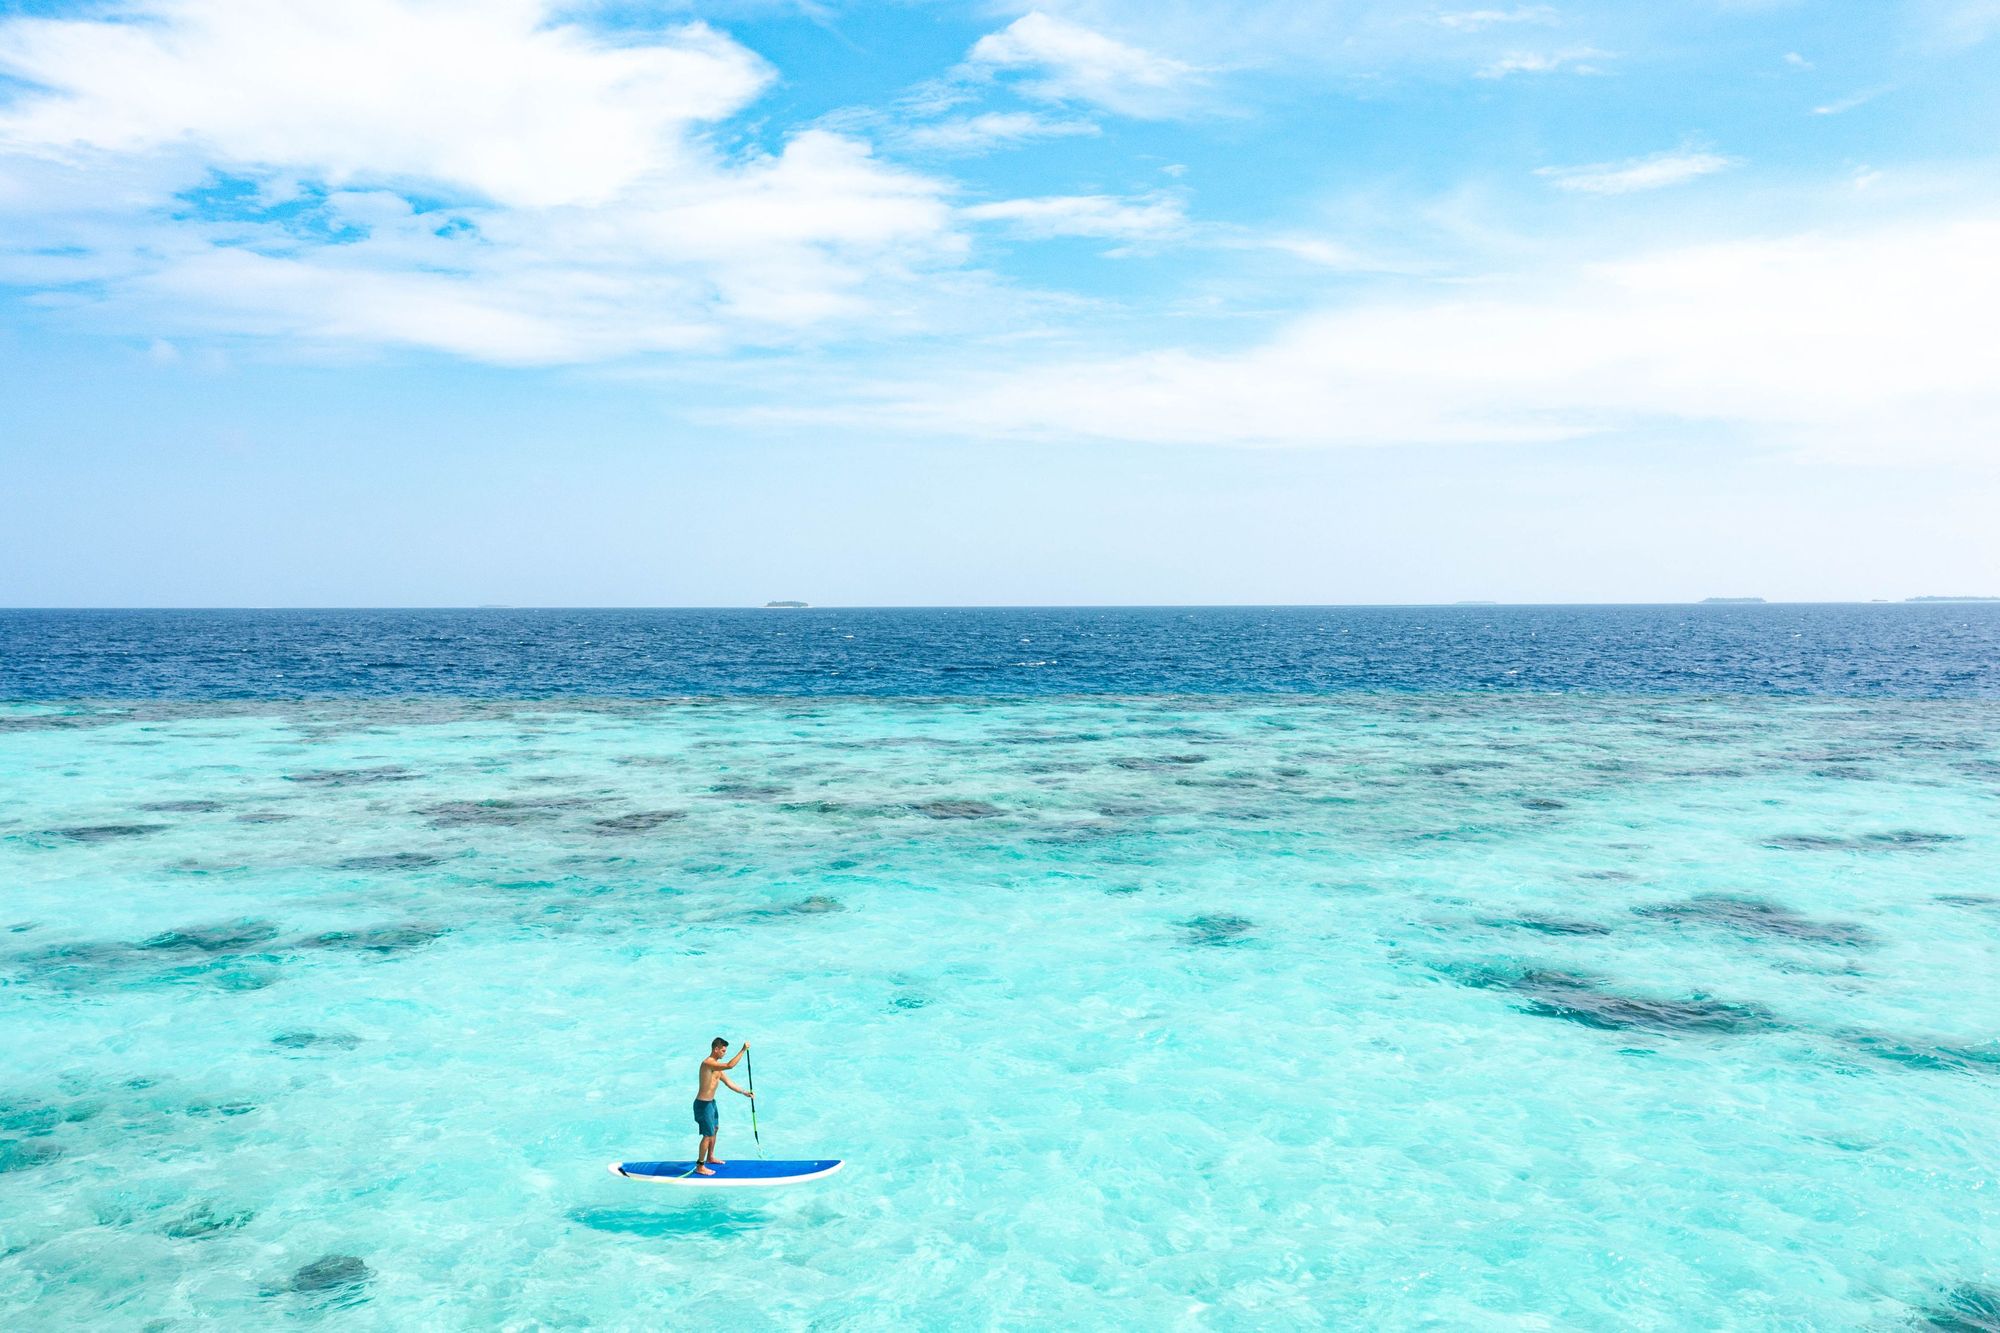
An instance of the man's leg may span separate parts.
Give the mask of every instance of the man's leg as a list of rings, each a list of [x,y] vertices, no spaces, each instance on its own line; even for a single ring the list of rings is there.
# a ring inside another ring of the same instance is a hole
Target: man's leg
[[[707,1164],[711,1158],[714,1144],[714,1136],[704,1136],[700,1141],[697,1160],[696,1173],[706,1175],[714,1174]]]
[[[728,1164],[714,1156],[716,1140],[719,1136],[719,1126],[718,1133],[708,1138],[709,1163],[714,1166],[720,1166]]]

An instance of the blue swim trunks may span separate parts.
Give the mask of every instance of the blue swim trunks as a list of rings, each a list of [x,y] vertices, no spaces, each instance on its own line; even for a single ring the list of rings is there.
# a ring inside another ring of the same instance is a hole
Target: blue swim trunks
[[[716,1102],[712,1099],[698,1099],[693,1102],[693,1115],[702,1137],[716,1136],[718,1130],[719,1117]]]

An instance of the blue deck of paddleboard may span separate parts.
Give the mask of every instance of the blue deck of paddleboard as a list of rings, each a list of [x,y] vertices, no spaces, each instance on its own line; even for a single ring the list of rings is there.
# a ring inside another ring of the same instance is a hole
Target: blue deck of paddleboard
[[[622,1174],[636,1178],[685,1179],[689,1182],[751,1180],[778,1182],[823,1174],[840,1165],[840,1159],[806,1160],[744,1160],[738,1159],[713,1168],[714,1176],[695,1175],[693,1160],[669,1161],[641,1161],[620,1163],[618,1169]]]

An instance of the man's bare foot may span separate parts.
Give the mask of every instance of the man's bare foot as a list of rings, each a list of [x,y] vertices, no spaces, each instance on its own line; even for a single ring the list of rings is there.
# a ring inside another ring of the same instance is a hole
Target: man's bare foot
[[[726,1166],[727,1163],[719,1159],[709,1158],[709,1165],[714,1166]]]
[[[715,1172],[704,1165],[698,1165],[695,1170],[696,1174],[708,1176],[713,1176]]]

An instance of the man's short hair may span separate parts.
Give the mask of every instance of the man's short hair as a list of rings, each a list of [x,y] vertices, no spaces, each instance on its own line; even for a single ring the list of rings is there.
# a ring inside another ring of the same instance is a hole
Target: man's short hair
[[[711,1043],[711,1049],[723,1048],[726,1049],[728,1042],[726,1038],[722,1037],[716,1037]]]

